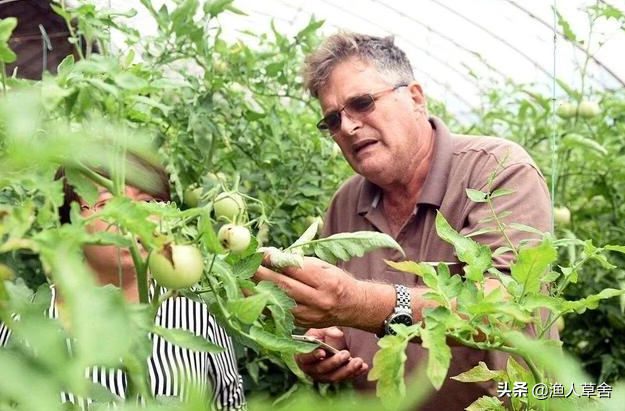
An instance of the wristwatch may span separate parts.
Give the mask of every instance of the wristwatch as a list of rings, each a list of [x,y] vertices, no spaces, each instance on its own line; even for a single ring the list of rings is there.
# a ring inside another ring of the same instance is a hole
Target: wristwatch
[[[413,323],[413,320],[411,304],[411,296],[407,287],[403,285],[395,284],[394,285],[396,292],[396,302],[394,310],[387,318],[384,322],[382,332],[377,336],[381,338],[386,335],[395,335],[396,333],[390,326],[394,324],[403,324],[410,327]]]

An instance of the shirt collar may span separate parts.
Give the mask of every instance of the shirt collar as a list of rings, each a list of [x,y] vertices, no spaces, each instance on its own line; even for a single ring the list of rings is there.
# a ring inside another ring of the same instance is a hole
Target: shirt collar
[[[429,121],[434,129],[434,151],[431,166],[425,181],[421,195],[417,204],[428,204],[436,207],[440,207],[446,191],[449,173],[453,156],[453,143],[451,135],[445,124],[438,117],[430,117]],[[358,210],[359,214],[364,214],[378,206],[381,198],[381,191],[379,187],[365,179],[362,187],[358,201]]]

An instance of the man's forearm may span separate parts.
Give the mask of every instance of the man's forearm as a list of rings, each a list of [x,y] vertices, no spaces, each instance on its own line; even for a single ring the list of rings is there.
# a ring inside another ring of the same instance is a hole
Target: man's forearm
[[[364,330],[374,333],[378,333],[382,330],[384,322],[393,311],[396,303],[396,293],[392,284],[358,281],[358,296],[353,299],[354,304],[346,311],[350,314],[345,319],[341,325]],[[431,290],[424,286],[416,286],[410,288],[413,323],[417,323],[423,320],[423,310],[426,308],[434,308],[438,306],[436,302],[426,299],[424,295]],[[485,285],[485,291],[487,294],[497,288],[501,287],[501,283],[495,279],[487,279]],[[452,309],[455,309],[455,302],[452,302]]]

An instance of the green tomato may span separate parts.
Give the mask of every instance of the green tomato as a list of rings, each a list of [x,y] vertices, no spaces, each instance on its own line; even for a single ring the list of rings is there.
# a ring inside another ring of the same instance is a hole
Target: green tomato
[[[566,119],[570,118],[575,116],[576,112],[576,107],[573,103],[564,101],[566,102],[560,102],[556,110],[556,114],[560,117]]]
[[[243,199],[237,192],[222,192],[214,200],[213,206],[216,218],[224,218],[230,221],[234,221],[235,218],[241,215],[245,208],[245,204]]]
[[[566,207],[555,207],[553,213],[554,211],[554,222],[559,225],[565,225],[570,223],[571,218],[571,214],[570,210]]]
[[[221,60],[215,60],[213,63],[213,67],[215,72],[222,75],[226,73],[228,69],[228,65],[225,61]]]
[[[203,273],[204,267],[204,263],[202,255],[199,249],[191,245],[171,245],[161,252],[152,252],[148,260],[148,264],[151,275],[156,280],[159,285],[172,290],[183,288],[187,288],[199,281]]]
[[[210,172],[205,175],[205,181],[210,185],[214,186],[219,185],[223,182],[227,181],[228,179],[226,175],[222,172],[215,173],[211,172]]]
[[[185,204],[192,208],[198,206],[200,200],[204,190],[200,187],[196,188],[190,187],[185,190],[183,199]]]
[[[227,250],[234,253],[239,253],[246,250],[249,246],[251,241],[251,235],[249,231],[246,227],[232,224],[226,224],[221,227],[218,233],[218,239],[221,245]]]
[[[580,103],[577,109],[579,116],[583,118],[591,118],[595,117],[599,115],[601,111],[599,104],[595,101],[584,100],[580,102]]]
[[[321,235],[323,231],[323,221],[322,217],[309,215],[310,216],[307,216],[305,220],[308,228],[309,227],[314,223],[316,222],[318,223],[317,228],[317,235]]]
[[[15,276],[15,274],[13,270],[7,266],[1,263],[0,264],[0,281],[7,280],[12,280]]]

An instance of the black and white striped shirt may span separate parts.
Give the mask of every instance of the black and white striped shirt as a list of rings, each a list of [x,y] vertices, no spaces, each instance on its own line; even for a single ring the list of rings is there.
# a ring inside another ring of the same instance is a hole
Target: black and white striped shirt
[[[164,301],[158,310],[155,322],[159,326],[170,329],[185,329],[205,338],[209,341],[224,348],[221,353],[211,353],[194,351],[175,345],[157,335],[151,335],[152,345],[152,353],[148,360],[148,368],[151,391],[154,396],[175,396],[181,398],[185,395],[185,391],[190,385],[212,388],[213,407],[219,410],[245,410],[246,406],[241,377],[238,373],[236,359],[231,339],[208,311],[205,304],[179,296]],[[127,375],[121,370],[94,366],[85,371],[87,377],[109,389],[112,393],[121,398],[125,398],[127,387]],[[62,401],[74,403],[84,409],[93,401],[89,399],[80,398],[68,393],[61,393]],[[10,330],[0,321],[0,347],[5,346],[11,334]],[[58,318],[58,311],[55,303],[55,288],[51,286],[52,294],[50,306],[47,313],[50,318]]]

